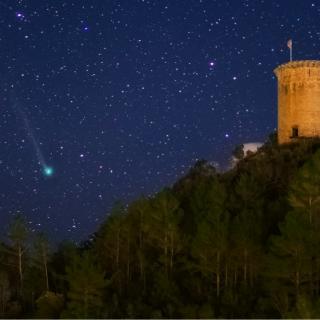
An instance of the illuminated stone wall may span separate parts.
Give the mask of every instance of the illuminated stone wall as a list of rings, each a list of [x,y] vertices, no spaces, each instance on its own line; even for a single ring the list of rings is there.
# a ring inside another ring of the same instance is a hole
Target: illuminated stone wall
[[[281,65],[274,71],[278,79],[278,141],[280,144],[294,141],[299,138],[320,136],[320,61],[294,61]]]

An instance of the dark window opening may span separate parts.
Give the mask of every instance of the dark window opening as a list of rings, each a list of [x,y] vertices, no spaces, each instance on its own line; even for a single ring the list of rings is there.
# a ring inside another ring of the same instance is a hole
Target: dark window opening
[[[292,138],[297,138],[299,136],[299,132],[298,127],[293,127],[292,130]]]

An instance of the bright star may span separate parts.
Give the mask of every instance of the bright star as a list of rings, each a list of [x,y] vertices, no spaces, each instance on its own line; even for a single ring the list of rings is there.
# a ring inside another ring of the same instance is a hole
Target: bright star
[[[214,70],[215,66],[216,66],[216,62],[213,60],[212,60],[208,62],[208,65],[210,70]]]
[[[21,12],[16,12],[15,14],[16,18],[20,20],[20,21],[24,21],[25,19],[25,15]]]

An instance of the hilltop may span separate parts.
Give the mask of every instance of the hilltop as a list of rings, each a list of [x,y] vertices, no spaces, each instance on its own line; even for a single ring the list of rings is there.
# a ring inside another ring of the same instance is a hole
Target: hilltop
[[[278,146],[274,137],[270,137],[269,141],[256,152],[244,157],[238,151],[239,159],[235,167],[224,173],[219,172],[205,160],[197,162],[188,174],[175,183],[172,188],[166,188],[152,197],[142,197],[127,206],[117,203],[98,230],[89,240],[80,246],[64,243],[54,252],[50,251],[48,242],[42,237],[33,242],[33,248],[26,245],[27,229],[22,218],[13,222],[7,243],[2,246],[0,284],[5,290],[1,291],[2,313],[5,317],[63,317],[143,318],[281,318],[294,317],[305,318],[320,317],[320,254],[318,249],[320,245],[320,139],[301,140],[287,145]],[[19,250],[24,252],[23,259],[17,260]]]

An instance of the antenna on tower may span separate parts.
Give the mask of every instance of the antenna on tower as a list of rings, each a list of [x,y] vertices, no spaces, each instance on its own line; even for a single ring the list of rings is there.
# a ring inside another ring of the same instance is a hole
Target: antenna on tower
[[[293,43],[292,39],[289,39],[287,43],[287,46],[290,50],[290,62],[292,62],[292,58],[293,58],[292,54],[293,48]]]

